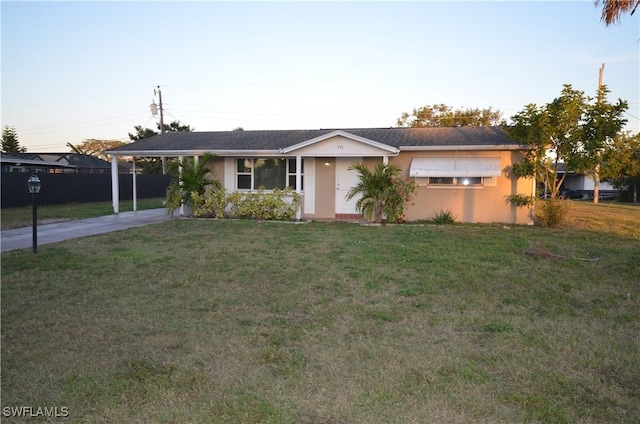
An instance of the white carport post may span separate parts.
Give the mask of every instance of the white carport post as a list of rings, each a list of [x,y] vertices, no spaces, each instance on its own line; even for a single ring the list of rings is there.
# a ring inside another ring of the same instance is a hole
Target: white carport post
[[[112,192],[112,202],[114,214],[119,214],[119,182],[118,167],[117,158],[116,154],[111,156]]]
[[[133,158],[132,161],[132,172],[133,172],[132,177],[133,191],[132,189],[133,195],[133,212],[137,211],[137,176],[135,158]]]
[[[302,178],[301,174],[302,168],[302,158],[299,154],[296,158],[296,193],[302,195]],[[296,213],[296,220],[300,221],[302,209],[304,202],[301,202]]]
[[[183,169],[182,165],[183,157],[179,155],[178,160],[180,165],[179,166],[179,178],[180,194],[182,198],[182,190],[183,184],[182,175]],[[180,209],[180,215],[182,218],[185,214],[184,202],[181,198]]]

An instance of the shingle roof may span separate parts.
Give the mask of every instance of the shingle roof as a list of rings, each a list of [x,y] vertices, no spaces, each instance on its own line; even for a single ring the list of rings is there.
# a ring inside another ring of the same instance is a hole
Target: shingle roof
[[[509,139],[501,127],[468,127],[402,128],[321,129],[317,130],[271,130],[249,131],[199,132],[171,132],[136,141],[107,151],[120,153],[133,152],[175,151],[255,151],[259,150],[276,151],[337,131],[351,134],[393,147],[416,147],[479,146],[511,146],[519,144]]]
[[[19,153],[13,154],[13,157],[26,160],[41,161],[58,164],[62,166],[68,167],[96,169],[110,169],[110,163],[94,156],[75,153],[52,153],[48,152],[44,153],[36,153],[29,152],[25,153]]]

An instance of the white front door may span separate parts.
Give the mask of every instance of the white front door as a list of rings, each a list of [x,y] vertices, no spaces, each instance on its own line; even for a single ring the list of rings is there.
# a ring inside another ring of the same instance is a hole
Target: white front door
[[[357,158],[336,158],[336,169],[335,173],[336,181],[336,189],[335,206],[337,214],[357,214],[356,203],[359,197],[355,197],[347,201],[346,196],[350,189],[359,183],[359,175],[357,171],[348,169],[354,162],[362,162],[362,157]]]

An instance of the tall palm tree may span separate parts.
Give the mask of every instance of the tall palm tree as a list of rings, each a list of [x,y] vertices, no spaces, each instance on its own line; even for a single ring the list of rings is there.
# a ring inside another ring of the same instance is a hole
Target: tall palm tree
[[[359,175],[359,183],[350,189],[346,196],[346,200],[350,200],[357,196],[360,196],[356,203],[356,207],[368,220],[372,220],[377,223],[382,223],[383,208],[393,179],[401,173],[401,169],[397,165],[389,164],[378,164],[373,172],[362,163],[356,161],[349,169],[358,171]]]
[[[594,2],[596,6],[603,5],[601,19],[608,26],[618,21],[623,13],[629,12],[632,16],[640,4],[640,0],[595,0]]]

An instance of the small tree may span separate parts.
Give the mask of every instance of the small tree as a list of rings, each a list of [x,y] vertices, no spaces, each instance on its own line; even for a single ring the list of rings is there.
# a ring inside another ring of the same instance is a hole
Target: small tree
[[[415,182],[400,178],[401,170],[397,165],[383,164],[378,164],[373,172],[362,163],[358,162],[348,168],[359,172],[359,183],[349,190],[346,197],[348,201],[359,195],[356,205],[357,209],[368,219],[380,224],[385,214],[390,222],[402,222],[405,218],[404,213],[407,203],[413,198],[416,188]]]
[[[578,165],[578,171],[590,175],[594,181],[594,203],[598,203],[600,178],[600,171],[604,153],[611,148],[613,141],[620,133],[627,120],[622,116],[628,107],[627,102],[620,99],[615,104],[611,104],[606,101],[606,96],[610,91],[604,85],[599,88],[595,103],[587,105],[583,118],[581,147],[580,152],[580,161]]]
[[[575,90],[568,83],[563,89],[560,97],[541,107],[534,104],[527,105],[525,109],[512,117],[513,125],[504,128],[511,138],[527,144],[530,149],[526,152],[523,162],[514,165],[512,170],[517,178],[534,176],[542,179],[550,190],[552,198],[556,198],[569,171],[574,171],[578,168],[580,143],[582,135],[581,121],[585,105],[586,99],[583,92]],[[559,163],[563,163],[566,169],[562,177],[558,177],[557,171]]]
[[[565,84],[560,96],[549,103],[540,107],[534,104],[527,105],[523,110],[512,117],[513,124],[504,128],[512,139],[526,143],[529,147],[522,162],[514,165],[512,171],[516,177],[534,177],[545,182],[551,193],[551,198],[556,198],[567,175],[571,172],[596,172],[603,151],[620,130],[625,121],[621,116],[627,107],[626,102],[619,100],[614,106],[605,101],[607,90],[605,85],[599,89],[597,99],[589,98],[581,91],[573,89],[571,85]],[[557,174],[560,163],[565,167],[562,177]]]
[[[24,153],[27,151],[26,147],[20,146],[17,133],[14,127],[5,126],[2,132],[2,153],[8,153],[6,154],[17,153]]]
[[[630,133],[624,133],[616,137],[610,147],[604,154],[602,160],[603,164],[601,168],[601,173],[603,180],[610,182],[614,187],[627,190],[631,192],[631,199],[634,203],[638,202],[638,186],[640,186],[640,134],[630,135]]]

